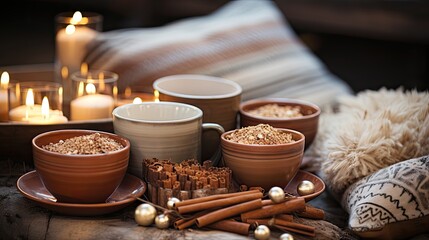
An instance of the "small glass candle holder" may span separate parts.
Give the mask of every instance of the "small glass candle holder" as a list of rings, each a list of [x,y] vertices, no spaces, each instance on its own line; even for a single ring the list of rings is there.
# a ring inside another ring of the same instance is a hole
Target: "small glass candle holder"
[[[96,119],[111,118],[113,109],[115,107],[114,94],[114,89],[117,89],[118,74],[108,71],[90,71],[84,74],[80,72],[76,72],[71,75],[73,95],[72,96],[73,98],[70,103],[70,116],[71,120],[89,120]]]
[[[1,74],[0,89],[0,122],[7,122],[8,120],[9,100],[8,89],[10,85],[9,80],[10,82],[10,78],[8,72],[4,72]]]
[[[157,101],[157,91],[150,87],[143,87],[135,86],[131,87],[127,86],[123,91],[119,90],[114,90],[114,94],[115,104],[116,107],[119,106],[126,104],[133,103],[150,102]]]
[[[71,85],[70,74],[80,70],[84,71],[88,69],[87,64],[84,60],[86,54],[86,50],[89,43],[96,38],[98,34],[102,31],[103,23],[103,16],[97,13],[91,12],[66,12],[58,14],[55,18],[56,36],[55,42],[56,46],[55,59],[55,68],[56,78],[58,82],[61,82],[64,88],[64,103],[68,105],[71,99]],[[69,109],[65,108],[66,115],[69,115]]]
[[[62,108],[63,89],[61,84],[53,82],[44,82],[20,82],[11,84],[8,89],[9,119],[9,121],[33,124],[54,124],[65,123],[69,120],[63,115]]]

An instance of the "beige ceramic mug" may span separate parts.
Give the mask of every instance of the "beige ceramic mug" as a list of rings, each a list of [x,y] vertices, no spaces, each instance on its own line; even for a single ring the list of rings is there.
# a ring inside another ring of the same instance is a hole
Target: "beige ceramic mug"
[[[142,177],[142,164],[144,159],[149,159],[156,158],[164,160],[165,159],[175,162],[179,162],[189,159],[196,159],[201,162],[201,142],[202,132],[208,130],[215,130],[219,136],[225,131],[219,124],[209,123],[202,123],[203,115],[202,110],[194,106],[186,104],[173,102],[144,102],[137,104],[128,104],[117,107],[113,111],[113,120],[114,132],[119,135],[128,139],[131,144],[131,151],[128,171],[132,174],[137,176]]]
[[[159,92],[159,99],[162,101],[179,102],[193,105],[198,107],[204,112],[203,117],[203,122],[207,122],[220,124],[226,131],[232,130],[237,128],[237,118],[241,97],[242,90],[241,86],[234,81],[218,77],[196,74],[180,74],[163,77],[154,81],[153,88]],[[218,136],[212,132],[205,132],[203,134],[202,159],[207,160],[221,148],[218,148],[220,141]],[[220,151],[217,153],[220,155]]]

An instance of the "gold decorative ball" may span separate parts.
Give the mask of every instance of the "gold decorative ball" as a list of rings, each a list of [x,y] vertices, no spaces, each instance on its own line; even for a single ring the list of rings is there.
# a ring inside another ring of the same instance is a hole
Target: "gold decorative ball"
[[[161,214],[155,217],[155,223],[156,227],[160,229],[164,229],[168,228],[170,224],[170,220],[168,216],[164,214]]]
[[[311,181],[307,180],[303,180],[297,187],[297,191],[299,195],[303,196],[311,194],[315,192],[315,187],[313,183]]]
[[[270,230],[267,226],[263,225],[260,225],[255,229],[254,234],[256,239],[259,240],[265,240],[270,238]]]
[[[269,191],[268,195],[271,200],[276,203],[279,203],[283,201],[285,197],[285,193],[283,189],[279,187],[272,187]]]
[[[294,240],[294,238],[291,234],[287,233],[283,233],[280,237],[280,240]]]
[[[137,223],[138,224],[144,226],[148,226],[152,224],[153,223],[157,213],[156,209],[152,205],[145,203],[143,203],[138,206],[135,211],[135,220]]]
[[[167,207],[169,210],[173,210],[174,208],[174,204],[178,202],[180,202],[180,200],[178,198],[172,197],[168,199],[167,203]]]

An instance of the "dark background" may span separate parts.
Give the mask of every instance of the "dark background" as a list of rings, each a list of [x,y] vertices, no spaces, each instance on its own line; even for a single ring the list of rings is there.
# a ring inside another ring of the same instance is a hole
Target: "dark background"
[[[400,1],[360,0],[279,0],[275,1],[297,34],[327,66],[336,75],[350,84],[355,91],[366,89],[378,89],[383,86],[391,88],[402,86],[407,89],[429,90],[429,2],[408,0]],[[44,63],[53,63],[55,51],[54,34],[55,28],[54,19],[57,13],[71,11],[91,11],[100,13],[104,17],[103,31],[133,27],[148,27],[161,26],[175,20],[193,16],[201,16],[213,12],[229,0],[59,0],[28,0],[26,1],[9,1],[7,6],[2,6],[2,14],[0,14],[0,68],[8,66]]]

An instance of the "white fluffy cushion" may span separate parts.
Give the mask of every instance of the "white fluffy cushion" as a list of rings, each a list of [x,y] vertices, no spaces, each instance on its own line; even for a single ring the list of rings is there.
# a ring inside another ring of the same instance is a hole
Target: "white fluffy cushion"
[[[330,114],[325,113],[320,119],[319,132],[308,154],[318,158],[321,165],[320,172],[329,187],[334,193],[341,195],[345,189],[355,182],[381,169],[402,161],[417,157],[429,155],[429,92],[424,92],[381,89],[377,91],[369,90],[358,93],[357,96],[343,97],[339,100],[339,112]]]
[[[278,97],[298,98],[313,102],[321,106],[334,102],[337,97],[351,92],[349,86],[329,72],[323,64],[313,55],[293,32],[274,2],[270,1],[255,1],[239,0],[230,2],[215,12],[209,15],[181,20],[161,27],[149,28],[122,29],[103,33],[90,46],[85,60],[92,69],[104,69],[116,72],[120,75],[119,88],[123,89],[127,86],[152,87],[153,80],[168,75],[190,73],[203,74],[227,78],[235,81],[241,85],[243,89],[242,100],[267,96]]]

